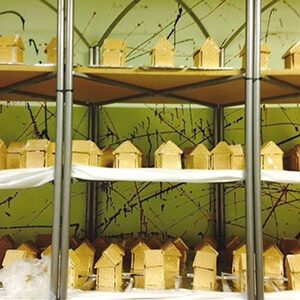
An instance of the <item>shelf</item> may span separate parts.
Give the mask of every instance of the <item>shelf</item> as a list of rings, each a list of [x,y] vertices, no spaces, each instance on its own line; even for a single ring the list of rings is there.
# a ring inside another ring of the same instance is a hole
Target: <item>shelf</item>
[[[226,300],[234,300],[247,299],[245,294],[229,292],[203,292],[190,290],[180,289],[181,290],[149,291],[133,290],[129,292],[118,293],[108,292],[98,292],[94,291],[88,292],[69,292],[68,299],[72,300],[79,299],[95,300],[98,299],[162,299],[211,299],[217,300],[221,299]],[[300,296],[300,292],[294,291],[283,291],[281,292],[265,293],[265,299],[268,300],[282,299],[287,300],[298,300]]]
[[[45,184],[54,180],[54,167],[48,167],[46,168],[19,169],[1,170],[0,173],[0,189],[10,189],[36,187]]]
[[[27,96],[25,100],[42,100],[49,99],[46,95],[50,96],[54,100],[56,88],[55,85],[56,80],[55,77],[56,67],[47,65],[7,65],[0,65],[0,84],[1,94],[0,96],[1,100],[24,100],[24,96],[23,95]],[[39,85],[43,85],[44,89],[39,89]],[[48,84],[53,81],[54,85]]]

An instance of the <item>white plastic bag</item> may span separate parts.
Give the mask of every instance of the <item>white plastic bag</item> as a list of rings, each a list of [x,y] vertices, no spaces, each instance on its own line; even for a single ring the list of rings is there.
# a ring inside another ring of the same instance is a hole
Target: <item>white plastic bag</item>
[[[38,299],[42,300],[55,299],[50,294],[50,261],[49,257],[44,257],[41,259],[26,259],[17,261],[10,265],[0,270],[0,279],[7,294],[6,298],[11,299]]]

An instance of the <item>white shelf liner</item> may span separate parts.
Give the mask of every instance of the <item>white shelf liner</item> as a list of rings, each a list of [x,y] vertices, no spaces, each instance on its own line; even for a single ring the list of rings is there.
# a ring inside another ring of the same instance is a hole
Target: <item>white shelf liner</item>
[[[300,183],[300,173],[299,171],[295,171],[275,170],[262,170],[261,173],[261,177],[263,181],[275,182],[280,183],[291,184],[296,183],[294,184]]]
[[[158,291],[147,291],[143,290],[133,289],[132,291],[126,292],[115,293],[111,292],[98,292],[94,291],[88,292],[78,292],[70,291],[68,298],[73,300],[78,299],[94,300],[99,299],[103,300],[114,299],[200,299],[213,300],[211,299],[219,300],[223,299],[230,300],[247,299],[246,294],[229,292],[207,292],[195,291],[183,289],[176,291],[172,290]],[[283,292],[265,293],[265,300],[275,300],[279,299],[290,300],[300,300],[300,292],[294,291],[281,291]]]
[[[73,165],[72,172],[72,177],[84,180],[107,181],[141,181],[164,182],[182,182],[195,183],[224,182],[242,181],[244,178],[244,171],[240,170],[198,170],[186,169],[180,170],[156,168],[135,168],[131,169],[115,168],[105,168],[85,166],[77,165]]]
[[[48,167],[44,168],[38,168],[18,169],[0,170],[0,189],[7,189],[24,188],[35,187],[40,186],[53,180],[54,180],[54,167]]]

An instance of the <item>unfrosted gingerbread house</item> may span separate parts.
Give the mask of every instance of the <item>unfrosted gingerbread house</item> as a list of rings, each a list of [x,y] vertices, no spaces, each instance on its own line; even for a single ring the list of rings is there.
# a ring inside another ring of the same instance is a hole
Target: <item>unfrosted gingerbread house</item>
[[[110,146],[103,148],[102,151],[102,156],[100,157],[99,166],[102,167],[113,167],[114,156],[113,153],[114,149]]]
[[[2,169],[6,169],[7,163],[7,149],[5,143],[0,138],[0,170]]]
[[[23,243],[16,249],[21,250],[27,251],[26,252],[26,258],[32,259],[34,258],[38,258],[40,254],[41,250],[32,242],[30,241],[26,241],[28,242]]]
[[[282,170],[283,168],[283,151],[272,141],[271,141],[264,143],[261,147],[261,167],[262,169],[277,170]]]
[[[144,270],[145,256],[145,251],[150,250],[151,249],[147,246],[148,245],[141,240],[134,244],[132,249],[131,250],[131,272],[135,274],[134,279],[134,286],[137,288],[144,288],[145,286]]]
[[[269,59],[271,52],[271,50],[268,44],[264,43],[261,44],[260,55],[261,69],[268,69],[269,67]],[[240,55],[242,58],[242,67],[243,69],[246,68],[246,48],[244,47],[241,52]]]
[[[186,148],[184,151],[184,167],[187,169],[203,169],[208,170],[210,167],[210,153],[206,146],[203,144],[199,144],[194,147],[190,148]]]
[[[296,254],[294,255],[287,255],[285,264],[286,268],[286,271],[288,279],[288,285],[289,289],[294,290],[300,290],[300,254]]]
[[[284,60],[286,70],[287,69],[299,69],[300,67],[300,42],[298,42],[295,44],[286,51],[282,57]]]
[[[116,243],[112,243],[102,254],[98,261],[96,262],[95,267],[97,269],[96,286],[96,290],[107,291],[120,291],[122,287],[122,269],[124,252]]]
[[[205,41],[201,47],[196,50],[193,55],[194,61],[194,66],[200,68],[219,68],[220,66],[220,49],[216,43],[213,39],[209,37]]]
[[[17,64],[23,64],[24,62],[24,57],[23,53],[25,49],[22,39],[19,35],[14,35],[16,36],[0,36],[0,63]]]
[[[174,47],[169,41],[166,36],[163,36],[155,45],[152,49],[151,52],[151,65],[157,67],[173,67],[174,65],[174,57],[173,59],[175,49]]]
[[[56,143],[54,142],[50,142],[48,147],[47,156],[47,167],[54,166],[55,164],[55,159]]]
[[[145,253],[145,268],[144,272],[145,280],[145,288],[148,289],[164,289],[165,287],[164,266],[164,257],[163,250],[154,250],[150,249],[152,250],[146,250]]]
[[[113,151],[114,159],[114,167],[117,168],[140,168],[142,165],[142,152],[139,148],[134,145],[129,141],[125,141],[120,145]]]
[[[102,65],[109,66],[113,66],[117,67],[126,65],[125,64],[126,52],[126,45],[125,41],[119,39],[114,39],[110,38],[106,39],[105,39],[102,47],[101,64]]]
[[[186,264],[189,248],[186,244],[182,239],[178,237],[173,242],[174,244],[180,252],[181,253],[180,262],[180,275],[184,275],[185,273],[186,268]]]
[[[94,260],[95,250],[96,252],[95,248],[89,240],[86,240],[82,242],[74,251],[77,256],[81,261],[83,268],[81,275],[88,276],[93,273]]]
[[[160,168],[181,169],[181,156],[183,152],[178,146],[171,141],[170,140],[165,143],[161,144],[157,150],[156,150],[154,155],[155,157],[155,168]]]
[[[9,266],[17,261],[22,260],[26,258],[27,253],[25,250],[9,249],[8,249],[5,254],[2,264],[3,267],[7,267]]]
[[[204,244],[203,247],[197,250],[193,263],[194,273],[193,285],[193,289],[198,290],[211,290],[211,291],[215,289],[216,280],[217,260],[218,253],[212,246],[208,244]]]
[[[244,154],[242,146],[239,144],[235,144],[237,145],[230,145],[230,149],[232,150],[232,154],[230,158],[231,164],[231,169],[237,170],[241,170],[244,169]]]
[[[48,147],[50,142],[46,139],[29,139],[31,140],[27,140],[25,147],[24,158],[23,166],[26,168],[41,168],[47,166]]]
[[[89,166],[97,166],[101,156],[102,156],[102,152],[95,143],[91,141],[79,140],[73,140],[72,145],[72,164],[84,165]]]
[[[7,150],[7,169],[14,169],[23,168],[23,164],[24,160],[23,157],[25,149],[25,143],[21,142],[12,142],[8,145]]]
[[[282,278],[284,274],[284,256],[277,246],[273,244],[266,247],[265,248],[263,253],[264,263],[264,275],[268,277],[277,278]]]

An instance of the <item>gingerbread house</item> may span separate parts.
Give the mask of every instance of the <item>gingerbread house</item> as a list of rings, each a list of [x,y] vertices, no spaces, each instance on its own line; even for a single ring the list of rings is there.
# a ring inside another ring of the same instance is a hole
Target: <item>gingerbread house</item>
[[[283,168],[283,152],[273,141],[269,141],[262,145],[261,150],[261,169],[278,170],[282,170]]]
[[[284,164],[286,169],[290,170],[299,171],[300,169],[300,145],[295,145],[294,148],[287,153],[284,158]]]
[[[288,49],[282,57],[284,60],[286,70],[287,69],[299,69],[300,67],[300,42],[298,42]]]
[[[95,251],[96,251],[94,246],[87,240],[85,240],[85,241],[81,243],[79,247],[77,247],[74,251],[77,256],[81,261],[83,268],[83,270],[81,270],[81,275],[88,276],[93,273],[94,259]]]
[[[241,170],[244,169],[244,154],[242,146],[239,144],[235,144],[237,145],[230,145],[230,149],[232,150],[231,161],[231,169]]]
[[[23,157],[25,149],[25,143],[21,142],[12,142],[8,145],[7,150],[7,169],[14,169],[23,168],[23,161],[24,161]]]
[[[157,150],[155,152],[155,168],[160,168],[181,169],[181,156],[183,152],[180,148],[171,141],[170,140],[165,143],[161,144]]]
[[[191,148],[186,148],[184,151],[184,167],[187,169],[203,169],[208,170],[210,167],[210,153],[206,146],[204,144],[200,144],[196,146]]]
[[[80,259],[78,257],[75,253],[73,249],[69,249],[68,271],[68,288],[72,289],[79,288],[81,287],[85,279],[83,278],[81,278],[80,272],[82,268]]]
[[[57,38],[55,37],[51,39],[51,40],[47,46],[45,50],[45,52],[47,56],[47,63],[50,64],[56,64],[57,60]]]
[[[114,167],[117,168],[140,168],[142,165],[142,151],[134,145],[129,141],[125,141],[120,145],[113,151],[114,159]]]
[[[23,166],[26,168],[41,168],[47,166],[48,147],[50,142],[46,139],[42,139],[34,140],[36,139],[31,139],[26,142],[24,155],[24,159]]]
[[[242,292],[246,292],[247,288],[247,257],[246,253],[242,253],[239,258],[238,266],[238,277],[239,281],[238,282],[237,289]]]
[[[102,151],[102,156],[100,156],[100,159],[98,165],[100,167],[113,167],[114,156],[113,153],[114,149],[113,148],[109,146],[110,147],[105,147]]]
[[[150,249],[152,250],[146,250],[145,253],[145,268],[144,272],[145,280],[145,288],[148,289],[164,289],[165,287],[164,266],[164,259],[163,250],[154,250]]]
[[[94,240],[93,245],[95,249],[95,262],[98,261],[98,260],[104,251],[111,243],[111,241],[105,237],[103,236],[99,236]]]
[[[14,35],[16,36],[0,36],[0,63],[17,64],[22,64],[24,63],[24,59],[23,54],[25,48],[22,39],[19,35]]]
[[[46,256],[51,257],[52,253],[52,247],[50,244],[47,248],[42,251],[41,256],[41,257]]]
[[[113,39],[109,38],[110,39],[105,39],[105,40],[102,47],[101,64],[107,66],[113,66],[117,67],[126,65],[125,64],[126,52],[126,45],[125,41],[117,39]]]
[[[54,166],[55,164],[55,156],[56,146],[55,142],[50,142],[48,147],[47,156],[47,167]]]
[[[181,253],[180,262],[180,275],[184,275],[185,273],[185,268],[188,254],[189,248],[186,244],[182,239],[178,237],[173,242],[173,243],[177,248],[180,252]]]
[[[144,271],[145,251],[151,249],[142,241],[138,241],[133,247],[131,250],[131,272],[137,275],[135,276],[134,277],[134,286],[137,288],[144,288],[145,286]]]
[[[9,235],[4,235],[0,240],[0,266],[1,268],[2,264],[5,254],[8,249],[14,249],[15,247],[15,243],[11,236]]]
[[[164,267],[165,288],[170,289],[174,289],[175,287],[175,279],[179,277],[180,267],[180,261],[181,253],[178,249],[174,244],[173,242],[169,241],[162,246],[162,247],[164,258],[164,263],[163,267]]]
[[[96,263],[95,268],[97,269],[96,286],[96,290],[107,291],[120,291],[122,286],[122,268],[124,252],[117,244],[112,243],[102,254],[102,255]]]
[[[163,36],[155,45],[152,49],[151,52],[151,65],[157,67],[173,67],[174,65],[174,57],[173,59],[175,49],[174,47],[169,41],[166,36]]]
[[[218,252],[212,247],[208,244],[206,244],[197,251],[193,262],[194,274],[193,285],[193,289],[198,290],[209,290],[211,291],[215,289],[216,279],[217,260]]]
[[[261,65],[261,69],[268,69],[269,67],[269,59],[271,52],[271,50],[268,44],[264,43],[262,44],[261,45],[261,50],[260,57]],[[245,69],[246,65],[246,51],[245,47],[244,47],[240,54],[241,58],[242,56],[242,68]]]
[[[230,147],[226,142],[222,141],[217,144],[211,152],[211,161],[210,165],[212,170],[229,169],[231,169],[231,157],[233,153],[231,148]]]
[[[193,55],[194,61],[194,66],[200,68],[219,68],[220,66],[220,49],[216,43],[213,39],[209,37],[205,41],[203,45],[195,51]]]
[[[89,166],[98,166],[98,163],[102,154],[102,152],[97,146],[94,142],[90,141],[80,140],[73,140],[72,145],[72,164],[84,165]]]
[[[264,275],[268,277],[277,278],[282,278],[284,273],[284,268],[283,270],[284,262],[284,257],[282,253],[275,244],[267,246],[264,250],[263,256],[264,258]]]
[[[300,254],[296,254],[294,255],[287,255],[285,264],[286,268],[286,271],[288,279],[288,285],[289,289],[294,290],[300,290]]]
[[[2,169],[6,169],[7,163],[7,149],[5,144],[0,138],[0,170]]]

